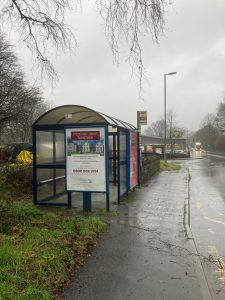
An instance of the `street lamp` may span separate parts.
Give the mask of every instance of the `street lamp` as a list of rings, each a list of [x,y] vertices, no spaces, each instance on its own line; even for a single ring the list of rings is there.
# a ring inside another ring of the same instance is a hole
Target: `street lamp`
[[[166,112],[166,76],[169,75],[174,75],[178,73],[176,72],[169,72],[171,73],[164,74],[164,161],[167,162],[166,151],[166,139],[167,127]]]

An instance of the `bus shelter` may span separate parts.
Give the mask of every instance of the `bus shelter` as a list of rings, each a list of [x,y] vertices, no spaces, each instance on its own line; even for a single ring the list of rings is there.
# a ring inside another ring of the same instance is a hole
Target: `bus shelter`
[[[82,193],[83,207],[84,211],[90,211],[92,207],[92,193],[98,193],[105,194],[106,208],[109,211],[110,203],[111,187],[116,187],[116,194],[117,202],[120,203],[121,197],[136,187],[139,183],[139,167],[140,163],[139,154],[139,136],[136,128],[131,124],[95,111],[86,107],[75,105],[63,105],[50,110],[37,119],[32,126],[33,130],[33,195],[34,203],[40,205],[51,205],[72,207],[72,200],[76,199],[76,193]]]

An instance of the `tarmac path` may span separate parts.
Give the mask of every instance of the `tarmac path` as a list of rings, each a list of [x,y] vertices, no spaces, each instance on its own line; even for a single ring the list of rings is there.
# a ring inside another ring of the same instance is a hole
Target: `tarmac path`
[[[64,290],[64,300],[148,300],[181,300],[185,299],[198,300],[212,299],[209,295],[199,260],[193,247],[193,241],[185,238],[184,215],[184,205],[187,200],[188,188],[188,166],[183,161],[181,170],[177,172],[162,172],[153,177],[148,184],[133,192],[118,209],[118,214],[111,219],[112,224],[101,238],[93,253],[88,257],[84,267],[75,277],[74,281]]]

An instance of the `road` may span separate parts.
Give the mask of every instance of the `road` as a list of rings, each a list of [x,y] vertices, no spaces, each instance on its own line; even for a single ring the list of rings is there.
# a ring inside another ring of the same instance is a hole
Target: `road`
[[[212,297],[216,300],[225,299],[225,291],[224,287],[225,283],[225,265],[224,261],[225,253],[225,157],[213,154],[214,155],[203,156],[203,159],[199,159],[199,154],[186,163],[190,173],[190,199],[191,217],[190,219],[191,229],[198,252],[202,255],[202,262],[206,277]]]
[[[110,217],[112,224],[109,229],[101,238],[94,252],[87,259],[86,265],[75,277],[74,281],[65,290],[63,296],[65,300],[128,300],[182,300],[186,299],[197,300],[216,300],[225,299],[224,278],[224,272],[225,240],[224,236],[225,228],[225,209],[224,196],[225,182],[224,159],[213,157],[204,158],[200,156],[185,160],[178,161],[182,168],[179,172],[163,172],[153,177],[148,184],[130,194],[129,198],[119,206],[117,216]],[[193,239],[187,239],[184,223],[184,205],[189,198],[190,207],[190,219],[191,231]]]

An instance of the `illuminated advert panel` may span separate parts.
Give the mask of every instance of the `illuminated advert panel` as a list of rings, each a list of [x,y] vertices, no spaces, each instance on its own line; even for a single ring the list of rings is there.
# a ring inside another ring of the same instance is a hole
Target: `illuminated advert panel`
[[[138,137],[136,132],[130,132],[130,188],[133,188],[138,185]]]
[[[106,192],[106,164],[105,141],[105,127],[78,127],[74,128],[68,128],[65,130],[66,142],[66,189],[69,191],[79,191],[86,192],[84,191],[95,192]]]

